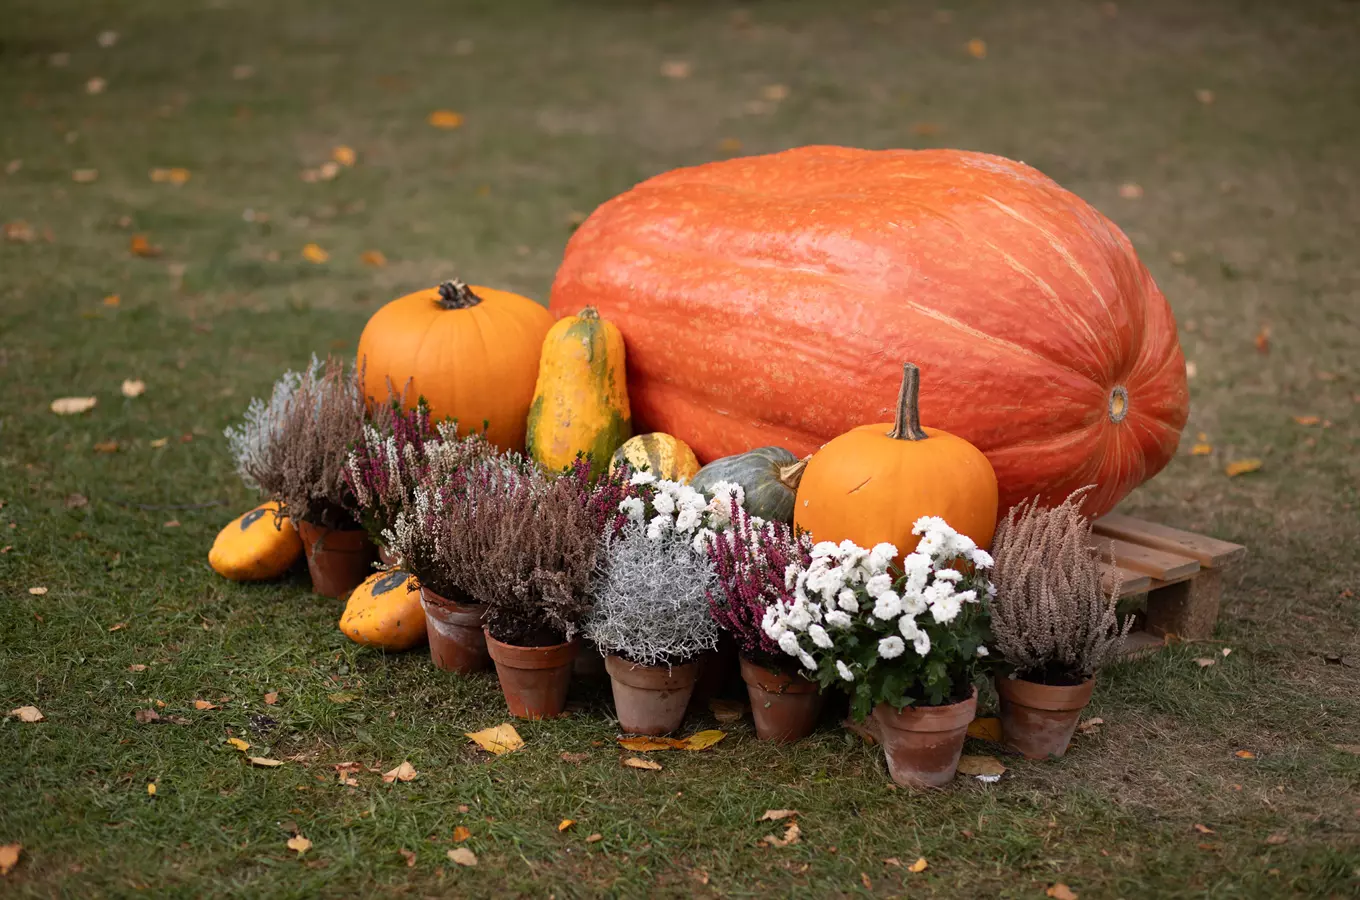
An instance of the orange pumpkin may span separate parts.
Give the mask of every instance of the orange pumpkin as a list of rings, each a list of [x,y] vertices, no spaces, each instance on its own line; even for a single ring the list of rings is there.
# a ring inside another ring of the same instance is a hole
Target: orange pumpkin
[[[485,422],[488,440],[502,449],[524,450],[526,419],[534,392],[543,340],[554,319],[539,303],[510,292],[449,281],[435,288],[418,291],[386,304],[371,317],[361,335],[357,352],[365,396],[372,402],[385,402],[390,389],[404,394],[410,406],[422,397],[429,405],[432,419],[455,418],[464,431],[481,431]]]
[[[964,439],[934,428],[921,428],[919,416],[919,369],[908,362],[904,367],[895,422],[861,426],[828,442],[808,463],[797,491],[794,518],[795,528],[809,531],[815,540],[839,542],[848,539],[867,549],[881,542],[893,543],[904,556],[914,550],[919,538],[912,533],[914,524],[921,516],[937,516],[984,548],[991,544],[998,513],[998,483],[991,465],[983,453]]]

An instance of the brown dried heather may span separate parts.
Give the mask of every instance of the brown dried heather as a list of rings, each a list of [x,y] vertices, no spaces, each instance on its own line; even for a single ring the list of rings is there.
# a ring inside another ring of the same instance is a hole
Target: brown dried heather
[[[257,483],[272,498],[282,503],[289,517],[331,528],[356,528],[356,521],[346,509],[349,489],[343,476],[349,448],[362,437],[365,409],[354,368],[329,356],[324,364],[315,361],[299,375],[285,375],[291,389],[272,401],[279,406],[268,439],[257,442],[259,452],[241,461],[242,474]]]
[[[1108,594],[1103,589],[1095,551],[1090,547],[1091,523],[1078,509],[1089,486],[1075,492],[1056,508],[1039,508],[1037,499],[1015,506],[999,524],[991,550],[996,563],[991,577],[997,591],[991,610],[994,641],[1003,658],[1026,680],[1050,684],[1080,682],[1116,658],[1133,621],[1129,616],[1121,625],[1115,612],[1120,589],[1117,582]]]

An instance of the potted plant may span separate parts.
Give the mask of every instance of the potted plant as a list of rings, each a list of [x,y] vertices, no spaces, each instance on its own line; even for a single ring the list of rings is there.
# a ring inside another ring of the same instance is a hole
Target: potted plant
[[[606,535],[591,588],[593,607],[586,621],[585,634],[604,653],[621,730],[636,734],[667,734],[680,728],[698,677],[700,656],[716,649],[719,632],[708,611],[707,596],[715,577],[711,562],[696,541],[707,520],[709,501],[693,488],[671,481],[658,481],[641,472],[629,480],[636,493],[620,502],[629,520],[618,534]]]
[[[351,500],[351,511],[378,547],[381,562],[389,567],[397,561],[386,544],[382,532],[391,527],[398,513],[408,508],[416,487],[426,469],[426,443],[440,438],[440,432],[431,421],[428,407],[422,400],[411,408],[404,407],[401,397],[392,396],[387,404],[378,405],[371,413],[359,440],[350,450],[343,473]],[[447,423],[446,427],[456,434],[456,423]]]
[[[445,505],[456,493],[466,488],[465,466],[474,460],[487,458],[496,452],[481,434],[458,436],[456,423],[448,419],[437,426],[434,437],[418,436],[414,422],[395,429],[385,438],[375,429],[366,429],[363,441],[351,453],[347,473],[361,516],[371,530],[384,523],[378,538],[393,562],[412,574],[420,587],[420,598],[432,660],[440,670],[468,674],[490,666],[482,628],[482,608],[452,580],[447,559],[449,536]],[[420,413],[401,413],[409,417]]]
[[[992,606],[992,627],[1001,670],[995,677],[1004,743],[1029,758],[1062,757],[1092,693],[1096,671],[1119,656],[1133,616],[1121,622],[1116,613],[1119,584],[1104,590],[1091,539],[1091,521],[1080,513],[1081,498],[1090,487],[1077,490],[1056,508],[1040,508],[1037,498],[1012,509],[1000,522],[993,545],[995,596]]]
[[[810,564],[812,542],[806,534],[795,537],[790,527],[782,522],[765,522],[745,511],[743,489],[735,484],[714,500],[728,504],[732,525],[707,543],[707,552],[717,577],[707,596],[711,615],[720,628],[733,638],[738,647],[741,676],[746,686],[759,739],[790,743],[809,735],[815,726],[822,704],[822,695],[817,684],[799,671],[799,663],[789,657],[762,627],[767,610],[776,602],[793,602],[796,573]]]
[[[905,557],[900,571],[894,566],[898,548],[885,542],[865,550],[849,541],[817,543],[811,550],[809,565],[790,574],[793,598],[771,603],[762,624],[767,635],[825,689],[836,686],[849,692],[851,715],[861,722],[872,713],[893,780],[905,786],[942,787],[954,777],[967,726],[977,709],[973,680],[978,659],[987,654],[989,585],[985,572],[992,564],[989,555],[937,517],[921,517],[912,532],[921,538],[915,551]]]
[[[340,597],[359,584],[370,570],[375,548],[352,514],[344,472],[348,448],[360,438],[364,424],[364,404],[354,369],[330,357],[323,363],[315,358],[304,372],[287,372],[275,385],[270,401],[253,400],[242,423],[226,431],[239,471],[247,485],[256,486],[282,506],[275,516],[287,515],[295,523],[302,541],[315,591],[326,596]]]

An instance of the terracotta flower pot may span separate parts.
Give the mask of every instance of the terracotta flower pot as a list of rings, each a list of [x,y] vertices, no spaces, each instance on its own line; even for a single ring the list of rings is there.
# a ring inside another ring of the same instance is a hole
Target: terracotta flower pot
[[[573,663],[580,647],[579,639],[556,645],[540,647],[524,647],[502,643],[485,631],[485,641],[511,714],[517,718],[538,719],[558,716],[564,710],[571,679]]]
[[[823,697],[817,684],[798,673],[787,673],[768,670],[742,657],[739,662],[741,675],[746,684],[758,738],[778,742],[792,742],[802,739],[813,731],[822,707]]]
[[[672,667],[636,665],[619,656],[609,655],[605,659],[605,666],[611,678],[614,699],[621,730],[630,734],[662,735],[677,731],[680,727],[699,673],[699,665],[694,661]]]
[[[999,677],[994,680],[1000,702],[1000,716],[1004,743],[1032,760],[1064,756],[1083,710],[1088,704],[1093,692],[1094,676],[1077,685],[1044,685],[1017,678]]]
[[[976,713],[976,689],[966,701],[943,706],[906,707],[901,712],[886,704],[879,704],[873,712],[890,773],[895,783],[903,786],[936,788],[946,786],[955,775],[967,728]]]
[[[421,587],[421,602],[424,610],[431,657],[439,670],[467,674],[488,669],[491,664],[482,623],[483,607],[479,604],[458,603]]]
[[[366,532],[360,529],[340,530],[323,527],[304,521],[297,521],[296,525],[303,547],[315,593],[338,599],[351,591],[372,573],[372,564],[375,557],[375,549]]]

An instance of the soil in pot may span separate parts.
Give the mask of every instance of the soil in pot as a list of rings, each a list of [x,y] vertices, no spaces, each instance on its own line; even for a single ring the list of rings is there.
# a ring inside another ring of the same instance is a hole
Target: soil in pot
[[[799,673],[788,673],[767,669],[743,657],[739,660],[741,676],[746,684],[758,739],[780,742],[791,742],[803,739],[815,729],[824,698],[817,685]]]
[[[944,706],[905,707],[901,712],[886,704],[875,707],[873,714],[877,727],[876,732],[883,746],[889,771],[895,783],[903,786],[936,788],[945,786],[954,778],[967,729],[976,712],[976,689],[967,700]]]
[[[680,730],[699,672],[699,664],[695,661],[671,667],[638,665],[616,655],[607,655],[604,663],[611,679],[616,711],[622,732],[633,734],[662,735]]]
[[[302,542],[314,591],[324,596],[335,598],[342,597],[360,584],[371,573],[376,550],[366,532],[360,529],[348,530],[333,529],[299,520],[296,524]]]
[[[555,717],[564,711],[570,684],[574,660],[580,649],[579,639],[548,646],[520,646],[502,643],[494,638],[489,632],[485,632],[485,641],[511,714],[517,718],[536,719]]]
[[[1027,681],[1019,678],[997,677],[995,683],[1000,701],[1000,716],[1004,744],[1031,759],[1045,759],[1064,755],[1084,709],[1093,695],[1094,677],[1073,685],[1050,685]]]
[[[483,607],[479,604],[459,602],[442,596],[422,586],[421,601],[425,614],[427,631],[432,661],[442,671],[468,674],[487,669],[491,664],[482,623]]]

